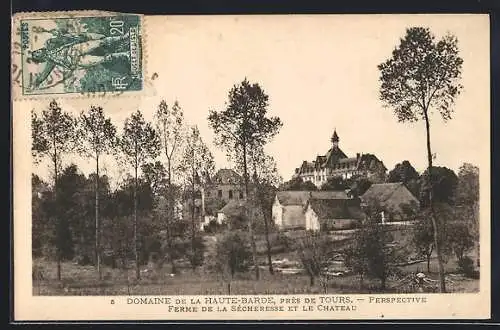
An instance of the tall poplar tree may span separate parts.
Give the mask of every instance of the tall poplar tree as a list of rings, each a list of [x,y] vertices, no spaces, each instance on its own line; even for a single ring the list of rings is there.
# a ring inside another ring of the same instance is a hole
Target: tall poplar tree
[[[136,278],[140,279],[139,255],[138,246],[138,171],[141,166],[156,158],[159,153],[160,142],[158,134],[149,122],[146,122],[140,110],[138,110],[125,120],[123,132],[119,140],[119,144],[124,155],[128,162],[132,164],[134,172],[134,215],[133,219],[134,251],[136,270]]]
[[[92,105],[86,114],[83,110],[80,114],[76,136],[77,140],[77,148],[84,156],[95,159],[95,167],[96,171],[95,180],[95,251],[97,271],[99,275],[99,279],[102,279],[101,262],[100,233],[100,220],[99,222],[100,207],[99,203],[100,197],[100,191],[99,183],[100,177],[99,170],[100,160],[102,156],[113,151],[113,149],[116,145],[116,128],[112,123],[110,118],[106,118],[102,107]]]
[[[156,128],[159,134],[162,153],[166,159],[166,164],[165,168],[167,173],[166,186],[166,199],[167,215],[165,223],[167,234],[167,245],[170,252],[170,259],[172,270],[172,274],[176,272],[174,260],[173,232],[171,227],[175,217],[174,206],[178,191],[175,182],[180,172],[180,163],[182,159],[182,150],[185,140],[185,125],[184,114],[182,109],[177,101],[174,102],[173,106],[169,107],[165,100],[162,100],[159,105],[155,114],[155,120]]]
[[[437,41],[429,29],[422,27],[411,27],[406,30],[406,35],[400,40],[400,44],[392,51],[392,56],[384,62],[377,66],[381,74],[380,98],[386,107],[392,108],[399,122],[412,122],[423,120],[425,124],[428,168],[429,173],[428,177],[430,190],[428,195],[429,201],[430,214],[433,226],[435,246],[438,262],[438,267],[440,279],[440,292],[446,292],[445,281],[441,247],[439,237],[439,223],[434,211],[432,180],[433,156],[431,148],[430,121],[432,112],[438,112],[444,121],[449,121],[452,117],[454,103],[462,88],[460,83],[463,60],[459,55],[458,42],[457,38],[450,34]]]
[[[54,173],[54,212],[56,220],[56,238],[57,278],[61,281],[61,272],[62,250],[65,244],[63,240],[67,239],[65,234],[68,225],[65,219],[60,215],[58,205],[58,180],[62,165],[62,155],[72,152],[75,129],[75,119],[68,113],[63,111],[56,101],[54,100],[50,102],[48,109],[42,111],[41,116],[38,116],[35,111],[32,111],[32,116],[31,120],[32,128],[32,154],[36,159],[39,157],[46,157],[50,159]]]
[[[210,110],[208,118],[209,124],[214,131],[216,136],[215,143],[226,151],[229,158],[233,160],[239,166],[243,169],[243,173],[245,193],[245,198],[249,197],[249,171],[250,155],[252,150],[260,149],[272,139],[279,131],[282,125],[281,120],[277,117],[267,117],[269,98],[258,83],[250,83],[246,78],[239,84],[233,86],[228,95],[229,100],[226,109],[220,111]],[[255,271],[256,279],[260,278],[257,262],[255,238],[253,232],[253,220],[247,216],[249,233],[251,241],[253,262]]]
[[[215,163],[211,153],[201,137],[199,130],[197,126],[191,126],[187,136],[184,150],[182,167],[188,180],[191,200],[191,250],[190,261],[193,268],[199,265],[204,251],[200,251],[198,241],[196,235],[197,231],[196,226],[195,201],[198,190],[202,199],[202,211],[200,215],[202,218],[204,215],[204,189],[206,188],[207,180],[215,173]]]

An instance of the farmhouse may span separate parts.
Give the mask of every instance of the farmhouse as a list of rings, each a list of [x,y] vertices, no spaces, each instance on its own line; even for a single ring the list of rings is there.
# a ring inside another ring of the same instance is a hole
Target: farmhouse
[[[352,199],[309,199],[305,208],[305,229],[314,231],[325,230],[351,229],[357,227],[361,222],[365,218],[360,206],[360,201],[357,197]]]
[[[243,217],[245,213],[246,209],[246,204],[244,200],[233,200],[229,202],[222,208],[217,212],[217,223],[221,224],[229,219],[229,218],[234,217]]]
[[[305,212],[308,201],[312,199],[319,200],[348,200],[352,198],[347,191],[279,191],[276,195],[272,208],[272,214],[273,220],[276,226],[281,229],[304,229],[306,226],[306,221]]]
[[[391,183],[373,184],[361,197],[362,205],[366,206],[371,205],[376,205],[382,209],[382,223],[396,221],[405,221],[412,220],[412,215],[419,209],[419,201],[408,189],[401,181],[397,183]]]

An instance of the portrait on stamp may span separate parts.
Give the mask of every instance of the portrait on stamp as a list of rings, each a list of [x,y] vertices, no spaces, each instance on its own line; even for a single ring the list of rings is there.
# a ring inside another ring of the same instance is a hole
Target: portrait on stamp
[[[136,15],[117,16],[29,19],[22,20],[20,26],[20,40],[22,52],[22,67],[23,71],[22,84],[23,94],[27,95],[127,91],[136,91],[142,88],[142,55],[141,45],[142,31],[140,17]]]

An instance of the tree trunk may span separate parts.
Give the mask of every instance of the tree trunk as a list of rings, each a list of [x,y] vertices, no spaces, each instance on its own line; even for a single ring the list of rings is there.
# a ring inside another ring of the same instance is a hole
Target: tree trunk
[[[479,217],[476,211],[476,207],[475,202],[472,206],[472,213],[471,211],[473,224],[472,226],[473,230],[474,242],[474,247],[476,254],[476,263],[477,267],[480,267],[480,245],[479,238],[480,240],[479,229]]]
[[[267,255],[269,270],[270,274],[273,275],[274,273],[273,265],[272,265],[271,246],[269,236],[268,223],[267,218],[264,214],[264,216],[265,234],[267,251]]]
[[[191,206],[191,248],[192,256],[191,265],[193,270],[196,268],[195,259],[196,258],[195,253],[195,180],[195,172],[194,167],[193,165],[192,172],[192,181]],[[194,160],[194,156],[193,154],[193,158]]]
[[[257,181],[256,185],[261,188],[255,193],[258,195],[264,222],[264,226],[266,243],[267,255],[269,271],[272,276],[274,273],[274,271],[272,263],[271,246],[269,236],[269,225],[268,221],[267,214],[264,204],[265,202],[262,190],[263,187],[261,187],[260,186],[260,183],[258,178],[256,174],[255,176]],[[254,164],[254,168],[256,168],[255,163]]]
[[[430,273],[431,273],[430,268],[430,262],[431,254],[428,254],[427,257],[427,272]]]
[[[433,201],[433,191],[432,174],[431,176],[432,168],[432,157],[430,137],[430,128],[428,115],[427,110],[424,110],[424,114],[426,130],[426,138],[427,150],[428,166],[429,204],[431,220],[432,220],[434,241],[438,264],[438,268],[440,283],[440,293],[446,293],[445,280],[444,269],[443,265],[441,247],[441,243],[439,237],[439,233],[438,222],[435,216]]]
[[[134,175],[135,173],[134,194],[134,222],[133,226],[134,232],[134,254],[135,260],[136,276],[137,280],[140,280],[140,267],[139,262],[138,239],[138,217],[137,213],[138,203],[138,198],[137,194],[138,186],[138,168],[137,159],[135,162]]]
[[[245,212],[247,216],[249,234],[251,242],[252,252],[253,266],[254,264],[256,280],[260,280],[260,275],[258,266],[257,261],[257,255],[255,239],[253,232],[253,219],[250,217],[248,217],[248,198],[249,194],[248,179],[247,156],[246,144],[243,141],[243,162],[244,174],[245,196],[246,205],[245,208]]]
[[[168,174],[167,178],[169,191],[168,192],[168,201],[167,199],[168,207],[168,214],[166,222],[167,240],[167,244],[169,251],[170,260],[171,268],[171,273],[176,274],[176,268],[174,258],[173,244],[172,243],[173,238],[172,231],[170,227],[171,221],[173,221],[174,213],[174,195],[172,187],[172,177],[171,173],[172,169],[171,160],[168,156],[168,150],[165,150],[167,155],[167,160]]]
[[[56,220],[58,231],[60,231],[61,223],[62,222],[61,217],[59,213],[60,210],[58,202],[58,182],[57,159],[57,154],[55,142],[54,138],[54,160],[53,158],[54,166],[54,192],[55,208]],[[61,244],[60,240],[61,238],[59,233],[57,231],[56,248],[57,270],[57,278],[59,282],[61,279],[61,261],[62,257]]]
[[[311,274],[309,275],[310,279],[310,285],[311,287],[314,286],[314,275]]]
[[[96,155],[96,170],[95,193],[95,246],[96,264],[99,280],[102,280],[101,260],[100,245],[100,232],[99,209],[99,157],[100,156]]]

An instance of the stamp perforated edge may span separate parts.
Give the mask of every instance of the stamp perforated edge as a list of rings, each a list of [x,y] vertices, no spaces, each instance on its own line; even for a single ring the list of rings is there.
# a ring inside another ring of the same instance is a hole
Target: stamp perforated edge
[[[150,73],[148,69],[147,30],[145,15],[136,13],[95,10],[78,10],[76,11],[55,11],[33,12],[19,12],[11,16],[11,95],[14,102],[26,100],[70,99],[87,99],[112,98],[138,98],[146,96],[152,96],[156,94],[154,89],[150,80]],[[14,81],[16,72],[21,66],[21,56],[14,52],[14,44],[18,37],[16,33],[17,29],[20,25],[21,20],[26,19],[54,18],[95,16],[98,17],[112,16],[114,15],[135,15],[139,17],[142,33],[141,45],[142,77],[142,89],[138,91],[130,91],[118,93],[114,92],[76,93],[56,94],[23,95],[22,91],[22,86]]]

